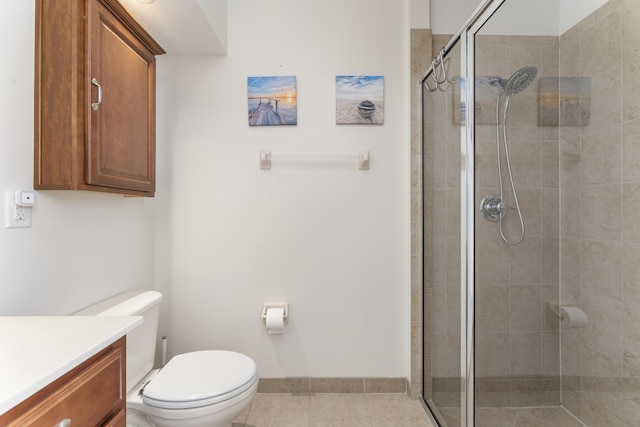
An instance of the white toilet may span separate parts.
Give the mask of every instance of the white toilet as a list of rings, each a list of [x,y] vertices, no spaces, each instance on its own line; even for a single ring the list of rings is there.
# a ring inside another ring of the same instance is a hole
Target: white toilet
[[[163,296],[158,292],[145,290],[133,290],[115,296],[75,313],[80,316],[143,316],[143,324],[127,335],[127,427],[230,427],[233,420],[250,404],[258,385],[257,365],[251,358],[236,352],[212,350],[187,353],[175,356],[163,368],[153,370],[160,302]]]

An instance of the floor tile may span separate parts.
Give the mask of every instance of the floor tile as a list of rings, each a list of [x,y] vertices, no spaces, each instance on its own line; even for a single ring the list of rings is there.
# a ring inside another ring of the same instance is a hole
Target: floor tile
[[[429,425],[422,422],[429,422],[425,410],[422,406],[419,401],[410,399],[406,395],[400,394],[373,394],[369,395],[365,394],[368,409],[373,421],[380,425],[389,421],[401,422],[414,422],[416,426],[423,425]]]
[[[425,411],[420,402],[409,398],[406,394],[321,393],[306,395],[268,393],[257,393],[249,408],[235,419],[232,427],[433,427]]]
[[[370,425],[371,421],[364,398],[362,394],[316,394],[310,396],[309,426],[331,425],[331,423],[343,423],[343,425]]]
[[[234,420],[233,427],[433,427],[421,403],[401,393],[396,394],[338,393],[294,394],[258,393],[248,408]],[[584,425],[574,418],[563,407],[541,407],[515,408],[483,407],[476,410],[476,427],[584,427]],[[460,426],[460,408],[439,408],[447,423],[451,423],[450,427]]]
[[[259,427],[300,427],[308,425],[309,409],[309,395],[273,394],[263,394],[257,393],[251,404],[245,424],[248,426]]]

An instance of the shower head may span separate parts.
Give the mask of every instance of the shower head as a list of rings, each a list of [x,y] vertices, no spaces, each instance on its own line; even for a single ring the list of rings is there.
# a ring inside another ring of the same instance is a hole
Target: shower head
[[[507,96],[511,96],[520,92],[527,88],[533,81],[537,75],[538,71],[537,67],[533,66],[527,66],[518,70],[508,79],[504,85],[504,91]]]

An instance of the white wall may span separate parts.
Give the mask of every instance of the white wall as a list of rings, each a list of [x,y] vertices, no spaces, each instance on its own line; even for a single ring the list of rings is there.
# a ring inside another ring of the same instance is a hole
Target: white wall
[[[9,2],[3,0],[0,4],[0,48],[4,58],[0,66],[0,207],[0,315],[52,315],[67,314],[103,298],[133,287],[154,287],[153,259],[154,253],[154,200],[82,192],[42,191],[37,193],[37,206],[33,208],[32,229],[4,229],[4,192],[33,188],[33,115],[34,1]]]
[[[488,24],[483,33],[488,34],[548,35],[560,35],[608,1],[609,0],[507,0]],[[431,27],[434,34],[455,34],[480,4],[483,0],[431,0]]]
[[[158,193],[155,200],[85,192],[38,191],[32,229],[0,229],[0,315],[67,314],[100,299],[133,287],[156,287],[166,294],[162,333],[169,335],[171,352],[200,348],[228,348],[247,352],[258,361],[262,376],[409,376],[409,197],[408,0],[393,4],[383,0],[343,2],[336,0],[303,6],[292,0],[265,2],[234,0],[229,6],[229,57],[160,57],[158,69]],[[33,163],[33,2],[4,2],[0,4],[2,50],[6,59],[0,66],[0,147],[0,192],[32,188]],[[246,116],[246,77],[250,75],[294,75],[298,77],[299,126],[249,129]],[[344,74],[385,75],[385,124],[381,126],[335,126],[335,76]],[[371,171],[333,167],[258,171],[257,162],[259,149],[270,148],[277,154],[353,154],[365,149],[372,153]],[[259,318],[262,301],[284,299],[291,303],[291,321],[284,336],[267,336]]]
[[[482,34],[511,35],[534,36],[555,36],[559,35],[559,4],[558,0],[538,0],[534,1],[526,0],[507,0],[490,19],[482,30]]]
[[[601,6],[608,2],[608,0],[559,0],[560,18],[559,26],[560,30],[559,34],[562,34],[572,27]]]
[[[430,0],[410,0],[410,29],[427,29],[431,28],[430,17]]]
[[[558,35],[558,0],[539,0],[535,1],[525,0],[507,0],[489,22],[482,33],[489,34],[549,35]],[[483,1],[479,0],[431,0],[431,25],[434,34],[455,34]]]
[[[221,348],[242,351],[256,359],[262,377],[307,376],[409,376],[410,321],[409,132],[409,1],[363,0],[318,2],[235,0],[228,2],[228,57],[160,57],[158,70],[158,125],[160,165],[167,175],[158,192],[158,216],[158,230],[166,230],[158,240],[158,270],[170,274],[170,279],[159,286],[166,293],[161,333],[169,335],[170,354],[196,349]],[[298,103],[298,126],[250,128],[247,123],[247,76],[297,75]],[[383,126],[335,125],[335,76],[349,74],[385,75],[385,122]],[[276,155],[355,155],[360,150],[370,150],[372,160],[369,172],[339,166],[281,167],[274,161],[273,171],[260,171],[257,160],[261,149],[270,149]],[[263,301],[289,301],[292,315],[285,335],[268,336],[259,317]]]
[[[465,22],[466,20],[480,3],[482,0],[430,0],[430,11],[431,27],[433,34],[455,34]]]

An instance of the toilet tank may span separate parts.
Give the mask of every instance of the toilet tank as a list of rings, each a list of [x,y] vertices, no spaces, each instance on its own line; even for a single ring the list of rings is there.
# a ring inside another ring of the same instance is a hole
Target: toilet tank
[[[155,353],[160,303],[162,299],[162,294],[156,291],[148,290],[131,290],[106,299],[73,314],[77,316],[143,316],[142,324],[127,334],[126,344],[127,382],[127,392],[132,388],[153,369]]]

